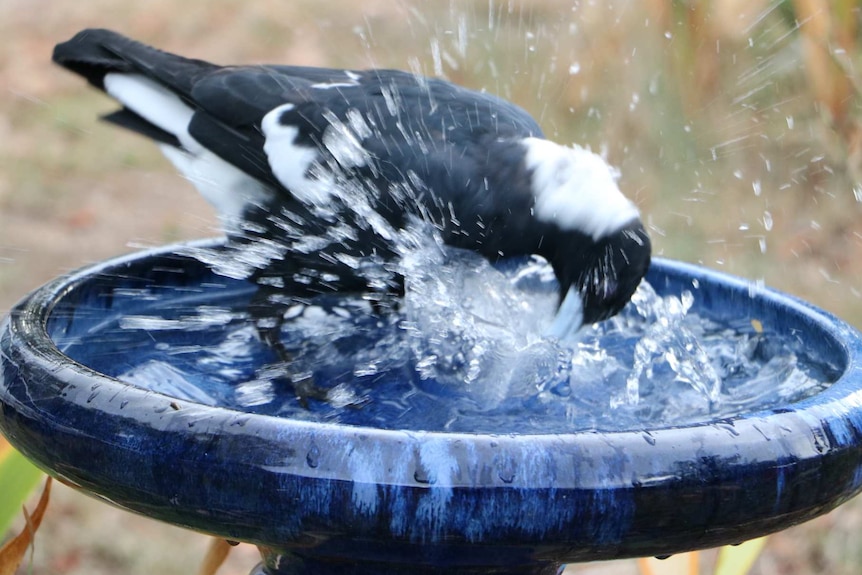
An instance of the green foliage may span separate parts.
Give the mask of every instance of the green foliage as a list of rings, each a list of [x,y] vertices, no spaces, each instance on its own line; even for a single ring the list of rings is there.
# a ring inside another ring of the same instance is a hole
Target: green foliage
[[[766,543],[767,537],[762,537],[754,540],[747,541],[737,546],[727,546],[722,548],[717,560],[713,575],[746,575],[750,570]]]
[[[43,473],[0,437],[0,495],[0,539],[9,530],[14,519],[21,516],[23,503],[43,477]]]

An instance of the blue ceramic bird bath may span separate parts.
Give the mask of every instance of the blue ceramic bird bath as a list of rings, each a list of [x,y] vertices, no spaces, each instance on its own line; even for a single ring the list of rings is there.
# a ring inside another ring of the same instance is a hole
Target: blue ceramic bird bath
[[[656,260],[647,279],[660,294],[692,290],[695,311],[745,322],[754,317],[773,330],[798,337],[809,352],[836,367],[836,381],[813,397],[777,408],[692,425],[643,430],[542,435],[458,433],[389,430],[261,415],[169,396],[104,375],[106,348],[121,363],[142,351],[113,343],[110,334],[119,321],[147,309],[156,290],[176,307],[246,303],[255,289],[250,283],[217,276],[196,259],[178,254],[176,245],[112,260],[56,280],[35,291],[12,310],[0,333],[0,429],[16,447],[51,475],[89,494],[150,517],[220,537],[259,545],[263,558],[258,574],[557,573],[564,563],[669,554],[739,542],[803,522],[829,511],[862,489],[862,382],[859,334],[840,321],[796,299],[765,289],[750,290],[750,283],[690,265]],[[194,346],[196,330],[177,337]]]

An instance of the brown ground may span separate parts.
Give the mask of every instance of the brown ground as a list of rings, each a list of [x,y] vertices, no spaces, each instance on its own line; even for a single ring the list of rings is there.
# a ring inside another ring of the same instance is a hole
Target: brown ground
[[[852,190],[858,162],[853,100],[842,126],[830,123],[827,105],[815,103],[801,62],[799,34],[787,27],[786,4],[776,11],[768,0],[725,1],[707,15],[666,12],[667,1],[597,3],[572,10],[572,2],[544,1],[366,2],[191,0],[178,5],[164,0],[131,3],[106,0],[2,0],[0,8],[0,302],[5,310],[26,292],[59,273],[145,245],[215,235],[213,212],[147,143],[94,122],[95,115],[112,109],[106,100],[48,62],[52,46],[85,26],[108,26],[162,47],[219,62],[288,62],[312,65],[414,67],[505,95],[535,113],[552,138],[604,147],[611,161],[621,167],[623,188],[643,206],[659,252],[730,271],[785,289],[862,325],[860,205]],[[34,574],[187,573],[194,571],[206,545],[206,538],[139,518],[60,488],[36,544]],[[855,542],[862,514],[859,502],[851,502],[830,515],[772,537],[754,572],[761,575],[848,574],[862,572],[862,549]],[[577,573],[633,575],[632,561],[572,567]],[[222,573],[246,573],[255,561],[253,549],[240,547]],[[440,48],[440,68],[435,71],[434,44]],[[860,55],[851,51],[851,68]]]

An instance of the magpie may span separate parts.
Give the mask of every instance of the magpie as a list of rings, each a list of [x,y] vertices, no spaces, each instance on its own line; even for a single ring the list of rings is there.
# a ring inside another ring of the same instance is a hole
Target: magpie
[[[176,167],[218,211],[225,232],[230,265],[220,265],[221,273],[249,279],[258,285],[252,311],[263,339],[277,348],[282,312],[289,303],[327,293],[400,294],[404,281],[393,264],[403,252],[404,235],[420,221],[444,244],[477,252],[492,261],[513,256],[540,255],[550,263],[560,285],[560,307],[548,334],[557,338],[618,313],[629,300],[650,266],[651,244],[635,204],[619,191],[616,172],[599,156],[577,145],[569,147],[548,141],[533,118],[520,107],[488,93],[470,90],[440,79],[389,69],[344,70],[282,65],[221,66],[164,52],[107,29],[87,29],[55,47],[52,59],[117,100],[122,107],[102,119],[153,139]],[[298,395],[315,395],[313,383],[296,386]]]

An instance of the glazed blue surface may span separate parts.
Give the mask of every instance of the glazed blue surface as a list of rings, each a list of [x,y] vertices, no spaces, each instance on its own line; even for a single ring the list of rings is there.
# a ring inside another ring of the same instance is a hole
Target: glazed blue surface
[[[609,433],[593,432],[551,435],[503,435],[402,431],[289,420],[179,400],[120,382],[72,360],[57,349],[56,341],[86,360],[87,337],[119,316],[134,314],[146,301],[115,295],[157,286],[181,299],[206,293],[212,302],[251,296],[251,285],[214,275],[203,265],[170,247],[109,261],[48,284],[23,300],[2,324],[0,346],[0,429],[17,448],[54,476],[115,504],[168,522],[227,538],[265,545],[268,572],[391,573],[421,565],[479,573],[490,566],[506,566],[507,572],[556,573],[560,563],[667,554],[741,541],[799,523],[828,511],[862,490],[862,384],[859,334],[837,319],[789,296],[751,286],[748,282],[685,264],[657,259],[647,279],[662,294],[693,290],[698,313],[740,324],[756,319],[778,332],[796,334],[813,354],[834,365],[841,375],[834,384],[814,397],[785,407],[692,426]],[[362,567],[357,558],[389,563],[393,567]]]

